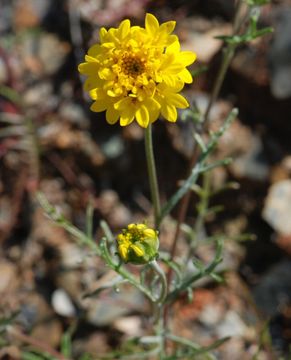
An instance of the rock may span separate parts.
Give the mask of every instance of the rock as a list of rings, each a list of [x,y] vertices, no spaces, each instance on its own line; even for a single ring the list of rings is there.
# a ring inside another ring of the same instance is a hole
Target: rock
[[[169,325],[177,335],[186,337],[203,346],[210,345],[215,339],[219,339],[225,336],[229,336],[232,338],[214,351],[217,359],[234,360],[250,360],[249,350],[250,344],[258,344],[258,333],[256,329],[261,328],[261,321],[253,305],[250,300],[251,295],[245,285],[240,278],[235,272],[229,272],[225,274],[225,283],[207,288],[197,288],[193,289],[193,299],[190,304],[186,298],[178,300],[172,309],[172,313],[169,317]]]
[[[26,329],[30,330],[48,319],[51,319],[53,315],[53,311],[44,298],[40,294],[36,293],[34,289],[27,292],[22,292],[18,295],[21,303],[20,312],[18,316],[18,320]]]
[[[272,167],[270,176],[271,178],[270,179],[271,183],[275,183],[281,181],[281,180],[285,180],[291,177],[291,155],[284,157],[282,161],[278,164]]]
[[[74,306],[71,299],[70,298],[66,292],[62,289],[57,289],[53,292],[51,302],[52,302],[52,306],[56,313],[59,315],[66,317],[72,317],[76,315],[75,307]]]
[[[182,48],[183,50],[192,51],[197,54],[197,58],[199,62],[208,63],[212,58],[219,50],[223,44],[223,41],[215,38],[215,36],[224,35],[229,35],[231,31],[231,27],[230,24],[224,23],[217,24],[217,23],[213,25],[213,22],[208,21],[206,25],[204,31],[200,29],[197,29],[197,22],[202,21],[206,22],[207,20],[199,18],[189,18],[188,21],[183,21],[183,25],[179,27],[179,31],[186,35],[183,36]]]
[[[269,50],[268,54],[271,76],[270,75],[271,84],[271,91],[274,97],[278,99],[285,99],[291,97],[291,84],[290,80],[291,76],[291,9],[286,7],[282,7],[276,22],[275,26],[276,32],[275,30],[273,41]]]
[[[217,302],[217,303],[208,304],[204,307],[199,315],[199,320],[202,324],[206,326],[211,327],[215,326],[221,321],[224,314],[224,309],[221,303]]]
[[[12,346],[1,346],[0,353],[0,359],[6,359],[21,360],[22,358],[22,356],[20,348],[14,345],[10,345]]]
[[[268,195],[266,199],[264,208],[262,214],[262,216],[267,223],[271,226],[280,234],[286,235],[290,235],[291,233],[291,180],[283,180],[272,185],[269,190]]]
[[[97,354],[101,357],[101,354],[108,354],[112,349],[109,347],[107,334],[104,332],[95,332],[88,335],[87,335],[83,338],[76,338],[73,343],[73,350],[74,358],[82,358],[82,355],[83,357],[85,353],[93,354]]]
[[[87,117],[85,115],[84,109],[79,105],[72,102],[65,102],[60,106],[59,113],[60,117],[64,120],[72,124],[77,126],[82,129],[87,129],[89,125],[89,121]]]
[[[68,43],[61,41],[53,34],[52,34],[42,32],[38,34],[31,34],[23,37],[19,56],[22,57],[23,62],[28,70],[32,72],[36,77],[43,76],[49,76],[55,74],[56,72],[64,62],[66,56],[70,50],[70,46]]]
[[[119,136],[113,136],[109,138],[101,147],[102,151],[108,159],[113,159],[117,158],[124,152],[125,146],[123,139]]]
[[[88,255],[87,251],[82,248],[77,244],[73,243],[67,243],[63,244],[60,250],[61,256],[61,263],[63,268],[66,269],[71,269],[78,268],[83,264],[84,260]]]
[[[103,190],[96,202],[96,207],[100,212],[107,220],[109,224],[112,228],[121,228],[125,226],[131,222],[131,214],[127,207],[126,207],[120,202],[118,194],[112,190]]]
[[[143,139],[144,137],[144,132],[142,128],[135,122],[134,122],[130,125],[132,126],[127,126],[123,128],[123,136],[126,141],[130,140],[139,141]]]
[[[25,105],[30,106],[36,106],[41,103],[43,103],[43,99],[46,99],[45,104],[45,106],[47,106],[47,102],[50,97],[52,93],[52,86],[51,82],[43,82],[38,84],[27,89],[24,93],[23,98]],[[42,110],[44,110],[43,107]]]
[[[24,29],[33,27],[38,26],[41,20],[46,13],[50,4],[47,0],[17,0],[14,5],[14,25],[19,32]]]
[[[275,240],[276,244],[285,252],[290,255],[291,255],[291,235],[278,235]]]
[[[31,336],[36,339],[38,339],[43,342],[45,341],[46,344],[54,348],[58,347],[60,343],[62,337],[63,331],[61,323],[57,320],[55,319],[51,319],[43,322],[39,324],[35,327],[31,333]]]
[[[149,0],[140,0],[136,2],[129,0],[108,0],[104,3],[99,0],[88,0],[81,3],[80,10],[81,16],[87,21],[88,21],[94,25],[98,25],[107,26],[120,21],[125,18],[140,17],[144,15],[144,10],[149,2]]]
[[[126,317],[121,317],[116,319],[113,323],[113,327],[119,331],[123,332],[125,334],[130,337],[142,336],[143,335],[142,328],[142,322],[141,317],[137,316],[128,316]]]
[[[240,317],[235,311],[231,310],[229,310],[225,315],[223,319],[219,324],[216,329],[216,331],[218,338],[227,337],[227,336],[234,337],[243,337],[247,331],[247,327]]]
[[[265,315],[271,317],[277,314],[283,306],[289,303],[291,299],[291,285],[290,281],[291,265],[291,260],[284,260],[274,266],[261,278],[260,282],[253,290],[254,298],[259,309],[264,312]]]
[[[230,167],[234,174],[238,177],[243,177],[259,181],[265,181],[268,179],[269,171],[269,167],[264,155],[263,147],[262,142],[260,138],[253,134],[248,141],[250,145],[247,152],[235,158]]]
[[[66,271],[63,271],[59,273],[56,280],[57,286],[65,291],[74,302],[78,303],[78,301],[82,295],[82,274],[81,270],[72,270],[66,269]]]
[[[99,298],[87,298],[82,301],[82,304],[85,309],[87,309],[86,314],[87,320],[92,324],[99,326],[105,326],[111,324],[115,321],[122,316],[128,315],[132,312],[144,312],[147,308],[145,303],[145,299],[141,293],[136,289],[130,285],[121,285],[117,291],[107,291],[100,293]]]
[[[13,264],[7,261],[1,260],[0,263],[0,275],[1,273],[0,282],[0,295],[3,296],[12,291],[15,291],[19,285],[19,282],[16,271],[16,266]]]

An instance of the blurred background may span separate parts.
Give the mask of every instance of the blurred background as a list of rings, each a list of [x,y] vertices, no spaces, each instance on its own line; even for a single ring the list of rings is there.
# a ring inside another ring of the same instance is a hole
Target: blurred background
[[[77,67],[92,44],[98,42],[99,28],[116,26],[126,17],[143,26],[146,11],[155,14],[160,22],[177,20],[175,33],[180,37],[182,48],[197,52],[197,61],[191,66],[195,81],[183,91],[194,109],[205,110],[221,60],[223,42],[213,37],[231,33],[235,4],[234,0],[106,0],[0,0],[0,278],[0,318],[6,318],[14,314],[13,324],[19,331],[18,336],[3,336],[0,340],[0,359],[21,358],[21,352],[34,348],[31,339],[45,343],[49,349],[59,349],[64,333],[72,335],[73,358],[79,358],[83,353],[102,354],[117,348],[129,337],[147,333],[148,305],[138,292],[129,287],[118,292],[104,292],[96,298],[84,298],[84,294],[92,292],[113,276],[98,259],[91,256],[87,250],[79,248],[65,231],[53,225],[34,201],[34,194],[38,189],[79,228],[84,230],[86,225],[86,211],[89,201],[93,204],[94,231],[96,239],[100,239],[99,221],[104,218],[116,233],[130,222],[143,221],[151,209],[144,154],[143,131],[136,123],[124,128],[107,124],[103,113],[90,113],[90,99],[82,91],[83,78],[78,74]],[[209,119],[210,129],[216,129],[233,106],[239,107],[239,117],[223,137],[215,155],[218,159],[230,155],[234,160],[228,167],[215,169],[209,179],[215,194],[211,199],[211,205],[220,205],[220,211],[206,217],[204,230],[210,235],[225,234],[224,270],[227,281],[219,286],[208,281],[195,291],[192,303],[183,298],[175,306],[170,325],[176,332],[204,345],[223,336],[233,337],[216,352],[219,359],[272,359],[287,358],[291,341],[291,60],[291,0],[274,0],[262,7],[259,26],[272,26],[275,32],[239,47],[229,68],[220,94],[211,111]],[[160,119],[154,126],[154,143],[162,200],[170,196],[187,175],[193,147],[192,131],[196,125],[185,112],[175,126]],[[171,247],[177,214],[177,208],[167,220],[161,233],[162,248],[167,251]],[[193,194],[186,220],[188,225],[194,224],[197,214],[197,197]],[[196,255],[206,263],[213,256],[213,247],[205,245]],[[178,253],[182,255],[187,235],[182,232]]]

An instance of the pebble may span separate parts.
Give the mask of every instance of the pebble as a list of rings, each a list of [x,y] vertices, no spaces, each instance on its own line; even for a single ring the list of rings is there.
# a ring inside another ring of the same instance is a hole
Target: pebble
[[[259,284],[253,289],[254,298],[259,309],[266,315],[271,317],[275,315],[285,305],[290,301],[291,297],[291,285],[290,281],[291,267],[291,260],[284,260],[272,267],[261,279]]]
[[[228,337],[226,336],[236,337],[234,336],[243,337],[247,331],[247,327],[238,314],[232,310],[229,310],[225,315],[225,316],[222,322],[218,325],[216,329],[217,335],[219,338],[222,337]]]
[[[268,55],[270,67],[270,83],[271,91],[274,97],[278,99],[286,99],[291,97],[291,84],[290,80],[291,76],[291,16],[291,8],[281,8],[279,16],[277,16],[277,23],[275,26],[276,30],[274,33],[274,38],[271,44]]]
[[[57,289],[53,292],[52,297],[52,301],[51,299],[53,309],[54,309],[57,314],[66,317],[72,317],[76,315],[76,311],[74,306],[70,298],[66,292],[62,289]]]
[[[287,179],[287,180],[280,181],[272,185],[269,190],[265,203],[264,210],[263,208],[262,216],[267,223],[276,231],[280,234],[287,235],[291,234],[291,180]]]

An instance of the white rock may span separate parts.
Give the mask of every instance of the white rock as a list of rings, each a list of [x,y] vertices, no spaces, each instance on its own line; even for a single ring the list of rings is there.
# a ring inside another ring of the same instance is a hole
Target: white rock
[[[262,215],[265,221],[271,226],[279,233],[285,235],[291,235],[291,180],[284,180],[276,183],[271,186],[266,200]]]
[[[240,317],[237,313],[231,310],[229,310],[226,314],[223,320],[219,325],[216,330],[218,336],[221,337],[225,337],[229,336],[233,337],[238,336],[244,336],[247,330],[247,327]]]
[[[141,336],[142,334],[142,322],[140,317],[138,316],[130,316],[126,317],[122,317],[115,320],[113,324],[113,327],[129,336]]]
[[[74,306],[70,298],[66,292],[62,289],[58,289],[53,292],[52,297],[52,301],[51,299],[53,309],[54,309],[57,314],[66,317],[72,317],[76,315],[76,311]]]

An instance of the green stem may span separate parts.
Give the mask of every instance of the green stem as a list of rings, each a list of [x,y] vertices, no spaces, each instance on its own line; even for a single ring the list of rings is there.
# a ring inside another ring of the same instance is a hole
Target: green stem
[[[211,108],[215,102],[216,101],[224,80],[226,72],[234,55],[235,51],[236,45],[232,44],[228,44],[228,45],[223,51],[223,57],[220,69],[215,82],[213,90],[211,93],[209,102],[207,108],[205,112],[203,124],[207,124]]]
[[[155,260],[150,263],[150,264],[153,270],[156,272],[160,279],[161,283],[161,288],[160,293],[158,297],[153,304],[155,308],[155,313],[154,320],[156,336],[160,339],[160,359],[164,358],[165,352],[165,326],[163,316],[165,300],[167,296],[167,279],[165,274],[163,270],[159,265],[156,260]]]
[[[152,136],[152,130],[151,123],[145,130],[145,149],[148,171],[149,182],[151,194],[151,198],[154,209],[154,213],[155,227],[157,227],[160,214],[160,200],[158,183],[157,178],[155,162],[153,149]]]
[[[164,301],[167,295],[167,281],[166,276],[164,272],[160,266],[158,264],[156,260],[153,260],[150,264],[151,266],[158,275],[161,281],[161,291],[159,296],[156,301],[157,303],[162,304]]]

